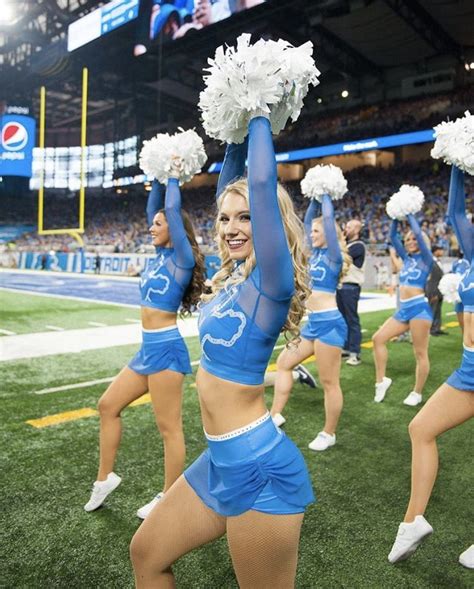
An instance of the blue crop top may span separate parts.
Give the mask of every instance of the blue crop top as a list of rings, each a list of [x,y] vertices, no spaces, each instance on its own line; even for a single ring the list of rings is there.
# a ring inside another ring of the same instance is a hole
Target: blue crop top
[[[474,313],[474,249],[473,245],[474,239],[474,226],[467,217],[465,207],[464,173],[454,166],[452,168],[449,192],[448,209],[448,216],[457,238],[460,247],[464,255],[464,260],[470,264],[461,280],[458,290],[461,300],[464,306],[464,312]]]
[[[312,250],[309,269],[311,288],[314,291],[320,291],[335,294],[337,286],[340,280],[340,276],[343,260],[336,230],[332,200],[328,195],[323,195],[322,202],[322,206],[313,198],[306,212],[304,221],[306,236]],[[311,237],[312,223],[315,218],[319,216],[321,210],[322,214],[324,230],[327,247],[321,248],[313,248],[311,245]]]
[[[263,383],[265,371],[276,341],[286,320],[294,290],[293,266],[277,198],[277,175],[270,123],[265,117],[256,117],[249,122],[248,157],[248,173],[249,201],[256,265],[251,273],[243,282],[225,287],[210,301],[200,306],[199,332],[202,349],[201,366],[208,372],[223,379],[246,385],[259,385]],[[221,194],[228,183],[244,174],[247,145],[228,145],[218,185],[217,196]],[[233,275],[240,272],[241,264],[236,264]]]
[[[425,242],[419,225],[415,217],[411,213],[407,217],[412,231],[417,241],[421,253],[412,254],[408,254],[405,249],[397,232],[398,224],[397,220],[392,221],[390,232],[390,240],[397,254],[403,260],[403,265],[399,275],[400,281],[400,286],[409,286],[424,289],[429,275],[434,262],[432,254],[429,247]]]
[[[156,247],[157,256],[141,275],[140,281],[141,305],[170,312],[177,312],[187,288],[191,280],[195,263],[191,245],[187,237],[181,214],[181,197],[178,180],[174,178],[169,178],[167,187],[164,207],[173,248]],[[147,221],[151,224],[156,213],[163,208],[163,189],[155,180],[147,206]]]

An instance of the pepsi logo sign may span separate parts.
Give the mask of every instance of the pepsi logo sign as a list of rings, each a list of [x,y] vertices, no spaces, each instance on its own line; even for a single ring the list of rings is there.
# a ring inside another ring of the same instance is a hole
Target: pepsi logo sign
[[[1,133],[1,141],[5,150],[10,151],[18,151],[23,149],[26,145],[28,141],[28,133],[25,127],[20,122],[12,121],[5,124]]]

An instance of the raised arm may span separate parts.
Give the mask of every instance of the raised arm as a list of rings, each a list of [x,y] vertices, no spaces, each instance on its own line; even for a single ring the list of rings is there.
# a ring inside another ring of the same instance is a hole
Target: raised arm
[[[294,290],[293,265],[277,197],[277,170],[270,123],[267,118],[259,116],[252,119],[249,124],[248,177],[250,209],[253,241],[257,264],[260,270],[261,283],[260,287],[263,293],[272,298],[283,299],[292,296]]]
[[[398,234],[398,227],[399,223],[398,220],[394,219],[391,224],[389,237],[391,244],[395,250],[398,256],[403,260],[407,257],[406,251]]]
[[[304,221],[305,233],[307,241],[310,247],[312,247],[311,233],[312,229],[312,224],[313,220],[321,215],[321,204],[315,199],[311,199],[310,203],[307,209],[305,214]]]
[[[222,168],[219,176],[216,194],[216,199],[220,196],[228,184],[244,175],[245,169],[245,162],[247,157],[248,145],[248,141],[247,137],[242,144],[228,144],[226,150]]]
[[[465,205],[464,174],[459,168],[452,166],[450,185],[449,189],[448,210],[448,215],[460,247],[463,252],[465,257],[468,261],[472,260],[473,252],[473,248],[474,230],[466,215]]]
[[[186,233],[181,212],[181,195],[178,180],[177,178],[169,178],[166,191],[165,206],[165,213],[173,246],[175,250],[176,259],[176,263],[179,267],[187,269],[194,267],[195,263],[192,248]]]
[[[416,238],[424,263],[430,268],[433,264],[433,256],[431,252],[430,248],[425,241],[419,224],[414,215],[408,213],[407,217],[412,231]]]
[[[331,198],[325,193],[322,198],[322,213],[324,230],[327,247],[328,256],[331,261],[339,263],[342,262],[342,257],[336,229],[333,204]]]
[[[152,188],[149,194],[146,208],[147,222],[149,226],[153,224],[153,219],[158,211],[164,208],[165,186],[154,179],[152,184]]]

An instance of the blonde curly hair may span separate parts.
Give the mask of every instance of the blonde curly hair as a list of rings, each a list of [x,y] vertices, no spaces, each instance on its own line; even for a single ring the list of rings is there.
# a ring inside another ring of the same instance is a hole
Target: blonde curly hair
[[[298,338],[300,333],[299,326],[305,312],[305,302],[311,292],[308,285],[309,281],[307,270],[308,259],[304,247],[304,232],[303,225],[295,212],[292,200],[285,188],[278,183],[277,190],[277,199],[292,260],[295,291],[291,301],[288,316],[282,330],[287,341]],[[221,260],[221,267],[212,278],[211,285],[211,293],[202,295],[202,300],[206,302],[214,298],[222,289],[244,282],[249,276],[257,264],[254,249],[240,266],[240,272],[232,274],[234,263],[229,254],[229,250],[227,245],[220,235],[220,223],[218,214],[215,224],[216,240]],[[230,193],[235,193],[243,197],[249,207],[249,196],[248,183],[246,179],[239,179],[228,185],[218,199],[217,204],[219,212],[226,196]]]
[[[348,273],[350,266],[352,262],[352,259],[349,253],[347,243],[344,234],[339,225],[335,222],[336,233],[343,260],[341,270],[339,276],[339,283],[341,282],[344,276]],[[322,228],[324,233],[324,221],[322,216],[313,219],[313,223],[317,222]]]

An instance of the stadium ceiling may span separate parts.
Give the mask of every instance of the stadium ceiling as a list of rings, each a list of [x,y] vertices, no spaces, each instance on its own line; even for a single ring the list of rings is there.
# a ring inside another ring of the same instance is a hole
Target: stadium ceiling
[[[313,40],[318,67],[323,73],[322,81],[327,84],[346,83],[360,89],[362,79],[374,85],[387,85],[391,70],[404,68],[407,76],[435,69],[430,63],[443,58],[455,67],[465,62],[465,54],[473,51],[474,0],[272,0],[166,45],[157,45],[138,59],[131,54],[134,41],[133,29],[128,25],[71,53],[66,50],[67,25],[105,3],[92,0],[18,0],[13,4],[17,12],[8,24],[0,24],[0,99],[10,104],[29,104],[37,114],[39,86],[47,87],[47,142],[52,145],[77,145],[80,116],[80,71],[85,64],[90,70],[89,106],[89,143],[119,139],[137,132],[147,136],[159,129],[178,124],[198,124],[196,105],[202,84],[202,69],[219,44],[231,43],[239,33],[247,31],[259,36],[283,37],[296,44]]]

